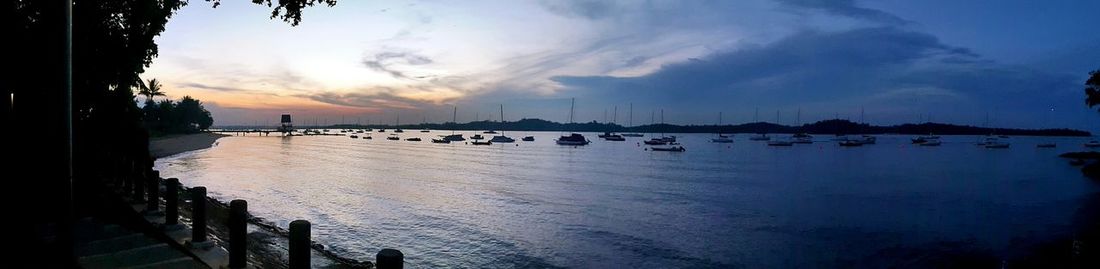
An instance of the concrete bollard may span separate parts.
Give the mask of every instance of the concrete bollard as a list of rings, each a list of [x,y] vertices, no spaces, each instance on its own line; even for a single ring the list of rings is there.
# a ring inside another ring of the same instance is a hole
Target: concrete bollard
[[[178,204],[179,200],[178,193],[180,184],[178,178],[168,178],[165,183],[166,187],[165,196],[165,225],[177,225],[179,216],[178,209],[179,205]]]
[[[305,220],[295,220],[289,224],[289,233],[290,237],[289,242],[289,269],[307,269],[311,267],[310,253],[311,249],[311,223]]]
[[[376,256],[376,261],[375,265],[377,269],[403,269],[403,254],[398,250],[389,248],[380,250]]]
[[[247,201],[238,199],[230,202],[230,208],[228,224],[229,234],[229,268],[246,268],[247,232]]]
[[[192,232],[192,242],[198,243],[207,241],[207,216],[206,212],[207,210],[206,199],[207,191],[205,187],[199,186],[191,189],[192,201],[192,219],[193,223]]]
[[[148,198],[146,201],[146,212],[159,212],[159,171],[152,170],[149,174],[147,181],[146,179]]]

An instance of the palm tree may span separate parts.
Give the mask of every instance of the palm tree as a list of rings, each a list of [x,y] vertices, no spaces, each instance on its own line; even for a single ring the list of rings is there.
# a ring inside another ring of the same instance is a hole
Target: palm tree
[[[161,91],[162,86],[155,78],[148,80],[147,84],[142,82],[141,80],[138,80],[139,88],[140,86],[139,94],[147,97],[147,100],[152,100],[156,96],[165,96],[165,92]]]

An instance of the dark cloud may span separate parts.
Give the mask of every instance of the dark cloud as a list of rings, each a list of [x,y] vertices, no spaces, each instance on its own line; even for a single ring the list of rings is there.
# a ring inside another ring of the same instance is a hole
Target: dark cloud
[[[382,88],[377,88],[348,93],[324,92],[299,95],[297,96],[328,104],[357,108],[378,110],[387,109],[420,109],[426,107],[436,106],[436,104],[426,101],[407,98],[395,95],[396,89]],[[414,88],[403,88],[401,92],[407,92],[421,90]]]
[[[698,59],[663,66],[656,72],[638,77],[584,76],[559,76],[552,79],[569,89],[559,94],[599,100],[622,100],[659,105],[678,110],[700,111],[697,118],[705,118],[713,111],[759,107],[792,110],[797,107],[808,107],[807,111],[832,112],[839,109],[865,107],[880,120],[913,121],[912,115],[920,113],[941,113],[943,120],[969,120],[990,111],[1002,111],[1017,124],[1030,124],[1051,106],[1074,108],[1080,106],[1080,94],[1074,87],[1073,77],[1051,74],[1030,69],[993,63],[966,49],[945,45],[932,35],[891,27],[859,29],[832,33],[808,31],[766,45],[719,53]]]
[[[384,52],[373,55],[373,59],[364,59],[362,62],[365,66],[374,70],[387,73],[396,78],[408,79],[413,78],[393,67],[395,65],[424,65],[433,63],[433,60],[427,57],[411,53],[401,52]],[[422,77],[422,75],[414,77]]]
[[[225,92],[238,92],[247,91],[244,89],[229,87],[215,86],[192,82],[183,83],[178,86],[184,87],[204,89]]]
[[[893,25],[901,25],[909,23],[908,21],[886,12],[878,10],[856,6],[854,0],[775,0],[781,3],[792,6],[811,9],[817,9],[835,15],[860,19],[881,23]]]

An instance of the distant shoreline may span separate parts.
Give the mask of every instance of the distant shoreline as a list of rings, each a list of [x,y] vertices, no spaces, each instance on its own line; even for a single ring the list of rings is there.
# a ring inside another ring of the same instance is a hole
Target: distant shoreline
[[[160,158],[174,155],[190,151],[208,148],[212,147],[215,143],[217,139],[228,136],[228,135],[212,133],[197,133],[193,134],[174,135],[150,139],[149,144],[149,152],[152,157],[156,158]]]
[[[493,121],[481,121],[462,123],[451,122],[439,124],[434,123],[422,124],[392,125],[373,124],[367,125],[352,124],[322,125],[298,125],[297,129],[348,129],[377,128],[390,129],[398,128],[411,130],[420,129],[468,131],[496,130],[515,131],[560,131],[583,132],[677,133],[801,133],[825,135],[840,134],[893,134],[916,135],[934,134],[941,135],[1000,135],[1023,136],[1056,136],[1085,137],[1093,135],[1088,131],[1060,128],[1036,129],[990,128],[929,122],[917,124],[910,123],[897,125],[880,126],[837,119],[820,121],[813,123],[794,126],[783,125],[766,122],[758,122],[733,125],[691,125],[651,124],[628,127],[612,123],[589,122],[585,123],[561,123],[537,119],[523,119],[518,121],[497,122]],[[258,129],[267,129],[274,130],[274,127],[254,126],[220,126],[211,129],[249,130]]]

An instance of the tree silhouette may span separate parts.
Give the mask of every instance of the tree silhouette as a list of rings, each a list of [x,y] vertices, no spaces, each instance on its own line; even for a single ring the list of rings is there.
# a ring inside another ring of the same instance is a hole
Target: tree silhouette
[[[148,80],[148,83],[144,83],[138,80],[140,89],[138,94],[145,96],[147,100],[152,100],[156,96],[165,96],[165,93],[161,90],[162,86],[155,78]]]
[[[1100,70],[1095,70],[1089,73],[1090,77],[1085,83],[1086,103],[1090,108],[1097,105],[1100,105]]]

